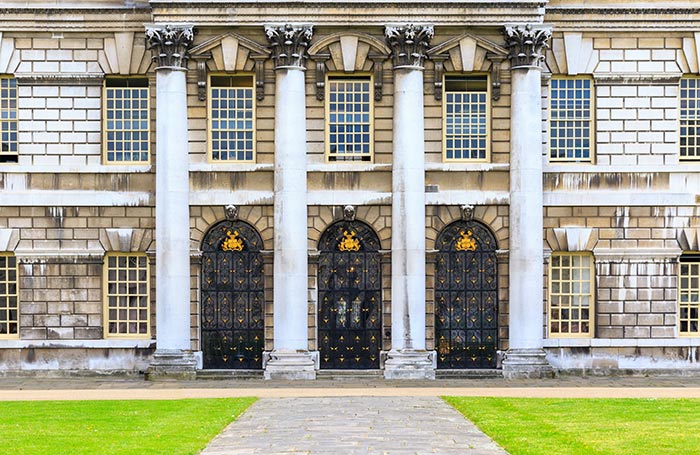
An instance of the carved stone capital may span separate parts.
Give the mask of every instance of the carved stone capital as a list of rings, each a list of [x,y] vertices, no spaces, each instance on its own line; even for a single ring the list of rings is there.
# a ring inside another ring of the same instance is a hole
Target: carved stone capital
[[[285,67],[292,67],[305,68],[305,62],[308,57],[307,50],[313,35],[313,25],[299,25],[285,24],[283,25],[265,25],[265,33],[270,45],[273,60],[276,68]]]
[[[186,24],[156,24],[152,25],[146,25],[146,36],[148,44],[148,48],[152,51],[152,58],[158,67],[167,67],[186,68],[188,57],[188,50],[194,39],[194,30],[192,25]]]
[[[395,69],[397,67],[411,66],[422,68],[430,42],[434,35],[434,27],[431,25],[423,25],[410,24],[406,25],[387,25],[385,28],[385,35],[387,43],[392,50],[392,58]]]
[[[524,67],[539,67],[544,58],[545,51],[549,46],[548,42],[552,35],[551,27],[539,25],[538,26],[528,25],[518,25],[506,26],[504,30],[506,43],[509,53],[508,57],[511,62],[511,68]]]

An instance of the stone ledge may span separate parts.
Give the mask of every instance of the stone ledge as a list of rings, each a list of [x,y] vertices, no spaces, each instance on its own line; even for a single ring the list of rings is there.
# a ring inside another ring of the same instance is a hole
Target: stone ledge
[[[690,337],[686,338],[660,339],[611,339],[607,338],[585,339],[576,338],[568,339],[543,339],[543,346],[546,348],[564,348],[587,347],[600,347],[604,348],[611,347],[615,348],[620,347],[657,347],[661,348],[668,347],[700,347],[700,337]]]
[[[42,348],[78,348],[89,349],[122,348],[150,348],[155,346],[155,340],[147,339],[132,340],[126,339],[103,339],[99,340],[0,340],[0,349],[19,349]]]

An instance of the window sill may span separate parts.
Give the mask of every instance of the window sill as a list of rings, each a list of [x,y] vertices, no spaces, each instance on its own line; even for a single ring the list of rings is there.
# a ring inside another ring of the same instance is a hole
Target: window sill
[[[507,163],[482,163],[476,162],[472,163],[466,162],[444,162],[442,163],[426,163],[425,167],[426,171],[462,172],[500,171],[508,171],[511,166]]]

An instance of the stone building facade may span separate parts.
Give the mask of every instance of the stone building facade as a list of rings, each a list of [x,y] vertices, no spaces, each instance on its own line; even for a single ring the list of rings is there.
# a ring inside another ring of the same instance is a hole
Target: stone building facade
[[[698,371],[700,340],[700,169],[700,10],[690,1],[626,5],[575,0],[405,3],[138,1],[52,2],[4,0],[0,10],[0,369],[5,375],[59,372],[146,372],[151,377],[191,377],[202,371],[260,372],[267,378],[314,378],[319,371],[381,370],[386,378],[432,378],[446,371],[498,370],[506,377],[545,377],[556,371]]]

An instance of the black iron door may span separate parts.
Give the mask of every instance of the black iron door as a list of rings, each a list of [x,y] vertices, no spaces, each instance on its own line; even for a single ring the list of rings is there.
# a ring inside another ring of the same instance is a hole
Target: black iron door
[[[324,232],[319,243],[320,253],[318,275],[319,296],[318,315],[318,346],[320,354],[320,368],[325,369],[379,369],[379,360],[381,333],[381,284],[379,240],[373,230],[363,223],[356,221],[342,221],[332,225]]]
[[[260,369],[262,365],[262,354],[264,346],[264,298],[263,265],[261,253],[262,241],[259,235],[251,226],[239,221],[224,221],[214,226],[206,235],[203,243],[201,293],[201,340],[203,355],[203,368],[208,369]]]
[[[435,288],[436,316],[435,327],[438,356],[437,367],[445,369],[496,368],[496,358],[498,322],[497,318],[498,292],[496,249],[496,242],[492,233],[481,223],[474,221],[460,221],[449,225],[439,235],[436,243],[437,255],[435,277]]]

